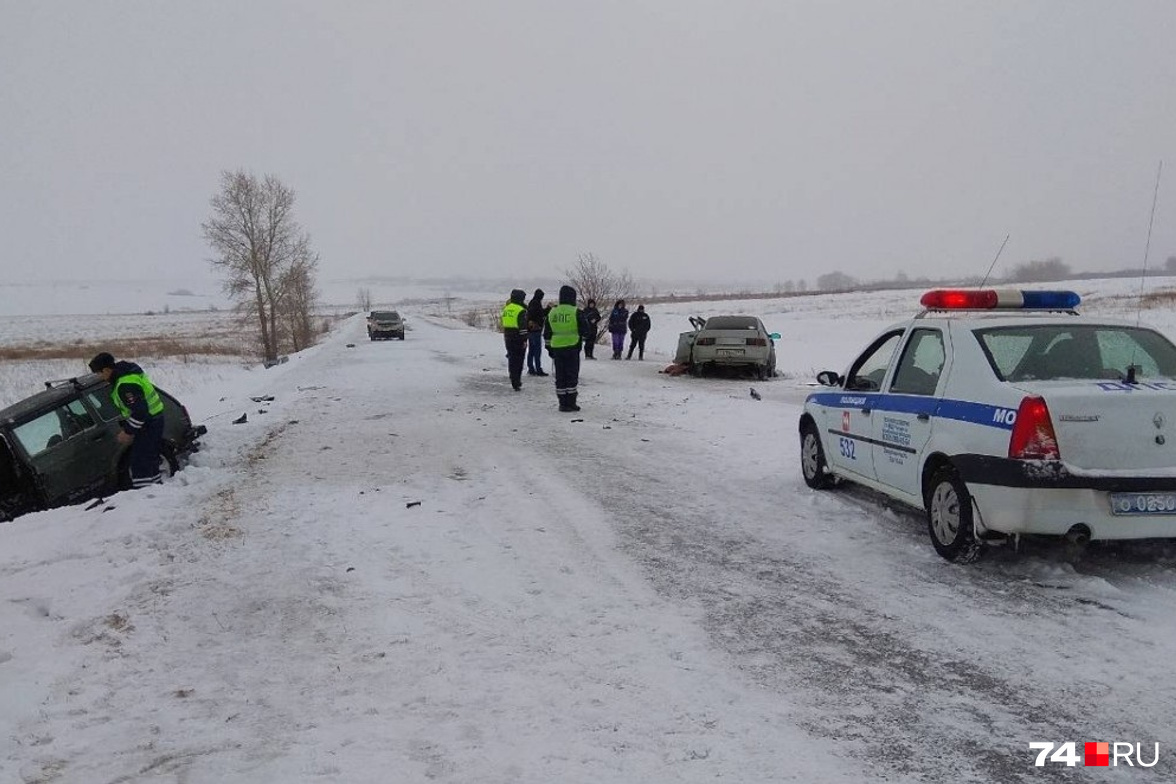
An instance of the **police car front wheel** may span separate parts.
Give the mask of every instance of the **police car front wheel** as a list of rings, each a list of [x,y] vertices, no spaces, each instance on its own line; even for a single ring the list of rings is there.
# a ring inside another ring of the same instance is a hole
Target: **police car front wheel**
[[[816,427],[812,422],[806,422],[801,429],[801,464],[804,481],[812,489],[826,489],[832,486],[834,482],[834,478],[828,471],[827,463]]]
[[[939,555],[949,561],[964,563],[975,560],[981,553],[982,544],[975,540],[971,497],[964,482],[952,468],[944,467],[935,472],[928,487],[926,499],[926,511],[929,531],[932,543]]]

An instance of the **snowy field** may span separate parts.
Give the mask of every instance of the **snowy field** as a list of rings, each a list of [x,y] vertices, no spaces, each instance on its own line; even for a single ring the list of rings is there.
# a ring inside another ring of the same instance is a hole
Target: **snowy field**
[[[500,335],[442,315],[435,304],[402,307],[411,330],[406,341],[368,342],[361,315],[340,323],[323,343],[268,371],[237,361],[142,363],[210,429],[191,465],[157,489],[111,497],[95,510],[74,507],[29,515],[0,527],[0,782],[173,782],[187,784],[330,782],[911,782],[1170,781],[1176,778],[1176,614],[1176,555],[1164,547],[1102,547],[1072,565],[1053,547],[1036,545],[965,567],[942,562],[930,546],[921,518],[859,490],[814,493],[801,480],[795,423],[814,371],[843,368],[877,331],[916,310],[919,291],[654,305],[646,361],[583,363],[579,415],[559,414],[551,380],[525,377],[521,394],[509,390]],[[664,376],[688,316],[751,312],[777,333],[779,378],[766,382]],[[1153,769],[1034,767],[1031,741],[1117,741],[1161,746]],[[1079,282],[1088,312],[1135,319],[1138,281]],[[26,362],[15,370],[0,363],[0,405],[81,369]],[[68,319],[0,319],[0,329],[60,331]],[[1176,313],[1145,309],[1141,319],[1176,338]]]

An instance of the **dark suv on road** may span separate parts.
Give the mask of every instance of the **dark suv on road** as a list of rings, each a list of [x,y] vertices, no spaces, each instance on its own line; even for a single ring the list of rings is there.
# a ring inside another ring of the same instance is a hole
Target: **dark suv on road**
[[[46,389],[0,411],[0,522],[28,512],[80,502],[90,498],[130,487],[129,448],[118,443],[119,413],[111,398],[110,385],[98,373],[46,383]],[[165,425],[163,455],[169,474],[179,470],[181,460],[199,448],[198,438],[208,431],[203,425],[194,427],[183,404],[156,386],[164,405]]]
[[[405,334],[405,324],[397,311],[372,311],[367,320],[367,329],[369,337],[373,341],[379,339],[392,338],[404,340]]]

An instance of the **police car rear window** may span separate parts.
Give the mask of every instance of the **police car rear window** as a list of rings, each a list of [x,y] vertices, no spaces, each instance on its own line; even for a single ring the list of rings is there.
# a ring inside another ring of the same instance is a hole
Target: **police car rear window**
[[[1017,382],[1068,379],[1093,380],[1120,380],[1126,377],[1129,367],[1135,367],[1135,378],[1176,378],[1176,346],[1155,330],[1109,325],[1087,325],[1043,324],[985,328],[974,331],[994,372],[1003,381]]]

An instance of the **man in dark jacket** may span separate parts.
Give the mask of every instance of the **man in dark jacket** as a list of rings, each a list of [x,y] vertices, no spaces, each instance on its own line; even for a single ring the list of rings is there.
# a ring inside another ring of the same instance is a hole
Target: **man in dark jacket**
[[[628,324],[631,335],[630,346],[626,359],[631,359],[634,349],[637,348],[639,361],[643,359],[646,337],[651,327],[651,321],[643,305],[638,305],[637,309],[630,317]]]
[[[164,407],[159,394],[140,366],[132,362],[118,361],[108,352],[101,352],[88,363],[91,371],[100,374],[111,386],[111,398],[122,417],[118,442],[130,445],[130,472],[132,488],[136,489],[161,482],[161,453],[164,429]]]
[[[525,298],[525,292],[520,289],[514,289],[501,314],[501,325],[504,337],[508,361],[508,372],[513,389],[517,391],[522,389],[521,378],[528,338]]]
[[[608,328],[612,338],[613,354],[611,359],[620,360],[623,348],[629,314],[624,299],[616,301],[609,317]]]
[[[543,349],[543,334],[545,326],[547,312],[543,302],[544,290],[536,288],[531,300],[527,305],[527,323],[528,337],[527,366],[529,375],[544,376],[549,375],[541,368],[541,361]]]
[[[584,346],[585,359],[594,360],[594,348],[599,335],[598,325],[601,319],[601,315],[594,299],[589,299],[586,306],[582,312],[583,324],[584,329],[582,335]]]
[[[553,360],[557,398],[560,412],[573,412],[581,410],[577,403],[580,357],[580,337],[583,330],[581,313],[576,309],[576,290],[570,286],[564,285],[559,290],[559,305],[550,310],[544,332],[544,338]]]

